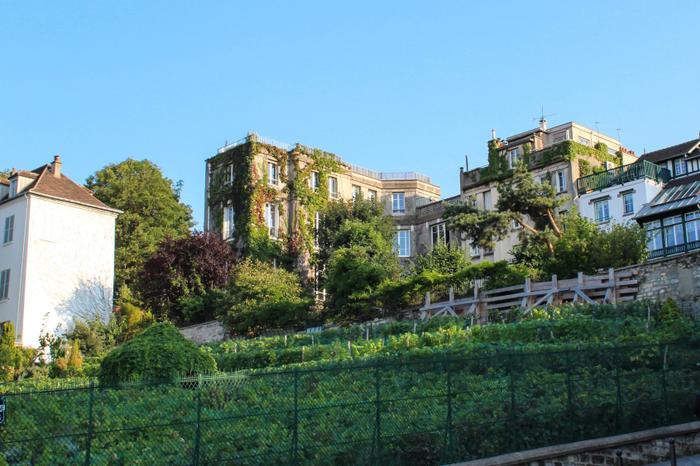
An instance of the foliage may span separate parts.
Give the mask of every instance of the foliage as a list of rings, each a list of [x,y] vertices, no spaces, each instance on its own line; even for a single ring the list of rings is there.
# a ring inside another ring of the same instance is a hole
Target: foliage
[[[251,259],[244,259],[236,268],[233,279],[228,289],[215,298],[218,318],[234,334],[256,335],[268,329],[303,325],[310,317],[309,310],[311,303],[303,289],[298,275],[280,268],[276,268],[269,264]]]
[[[420,255],[416,258],[415,271],[418,274],[427,271],[435,272],[446,275],[454,275],[469,266],[469,262],[466,258],[463,251],[459,248],[441,244],[436,244],[429,252]]]
[[[83,362],[83,358],[81,354],[78,340],[73,340],[70,349],[66,363],[67,369],[70,375],[78,375],[82,372]]]
[[[643,230],[635,224],[625,225],[613,224],[609,230],[602,229],[573,210],[565,215],[562,220],[563,230],[562,236],[553,242],[553,251],[549,251],[542,243],[527,237],[512,250],[516,263],[541,271],[540,279],[554,274],[561,278],[572,278],[579,272],[594,274],[600,269],[617,268],[642,262],[646,256],[646,240]]]
[[[335,318],[350,320],[364,319],[375,313],[371,297],[379,286],[385,281],[398,279],[400,272],[400,266],[391,241],[387,238],[388,234],[377,227],[377,222],[382,222],[382,219],[368,222],[357,219],[349,219],[344,221],[333,237],[333,251],[330,256],[325,284],[325,288],[329,296],[327,307],[327,313]]]
[[[158,316],[168,318],[181,324],[189,324],[201,322],[212,318],[212,314],[202,313],[184,315],[181,306],[182,300],[203,295],[207,290],[222,287],[228,282],[234,261],[234,253],[230,246],[216,234],[195,232],[188,236],[176,239],[168,238],[161,243],[156,250],[145,263],[140,277],[139,286],[140,294],[145,304],[155,311]]]
[[[0,382],[16,380],[22,377],[32,362],[35,355],[35,351],[28,349],[24,349],[15,344],[15,330],[13,322],[7,321],[2,324],[2,332],[0,335]]]
[[[98,376],[101,384],[106,385],[114,385],[137,378],[145,381],[172,380],[177,376],[189,374],[213,372],[216,368],[216,363],[210,355],[197,347],[191,342],[183,337],[175,326],[169,323],[158,323],[151,326],[130,340],[113,350],[102,360]]]
[[[178,238],[186,236],[193,224],[190,208],[180,202],[181,185],[164,177],[159,167],[147,160],[138,161],[130,158],[120,163],[109,165],[89,177],[86,184],[96,197],[111,207],[123,211],[116,220],[116,243],[115,276],[117,291],[124,285],[131,286],[137,282],[139,273],[144,263],[162,241],[167,238]]]

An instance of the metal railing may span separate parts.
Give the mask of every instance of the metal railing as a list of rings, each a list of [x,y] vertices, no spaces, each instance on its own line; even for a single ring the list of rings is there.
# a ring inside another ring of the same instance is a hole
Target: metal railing
[[[669,181],[671,175],[669,170],[653,163],[644,160],[637,162],[579,178],[576,182],[578,194],[582,194],[592,191],[601,190],[611,186],[645,178],[664,183]]]
[[[683,253],[695,250],[700,249],[700,241],[692,241],[687,243],[649,251],[648,258],[653,259]]]
[[[131,383],[115,388],[95,384],[40,390],[2,387],[7,409],[6,423],[0,429],[0,457],[10,464],[147,464],[151,465],[196,464],[441,464],[685,422],[694,419],[693,398],[700,382],[698,349],[687,343],[616,347],[605,346],[578,350],[525,353],[484,351],[467,356],[443,353],[406,358],[276,370],[250,371],[206,377],[183,378],[169,383]]]

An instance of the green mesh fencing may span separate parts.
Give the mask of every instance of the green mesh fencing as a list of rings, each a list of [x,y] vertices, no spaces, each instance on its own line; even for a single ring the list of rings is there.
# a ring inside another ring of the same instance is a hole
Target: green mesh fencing
[[[101,387],[94,382],[77,386],[64,385],[50,390],[3,386],[7,420],[0,427],[0,458],[13,465],[153,465],[364,464],[434,464],[479,458],[520,450],[691,421],[696,391],[700,388],[700,352],[691,344],[669,344],[553,352],[491,354],[466,358],[447,354],[299,369],[254,371],[182,379],[169,383],[131,383],[116,387]]]

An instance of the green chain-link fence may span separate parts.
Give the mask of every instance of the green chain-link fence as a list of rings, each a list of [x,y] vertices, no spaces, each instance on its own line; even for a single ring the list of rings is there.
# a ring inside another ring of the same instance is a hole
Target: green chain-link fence
[[[700,351],[687,343],[535,353],[503,353],[469,357],[441,354],[415,355],[408,359],[285,370],[261,371],[183,379],[161,384],[133,383],[111,388],[95,384],[42,391],[4,387],[6,422],[0,428],[0,458],[17,465],[95,465],[348,464],[433,464],[484,457],[519,450],[649,428],[692,420],[694,396],[700,385]]]

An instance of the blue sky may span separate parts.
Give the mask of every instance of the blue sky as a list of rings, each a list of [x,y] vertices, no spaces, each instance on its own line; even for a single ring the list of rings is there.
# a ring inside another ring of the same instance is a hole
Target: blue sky
[[[103,166],[129,157],[153,159],[171,179],[184,181],[183,200],[192,206],[201,226],[203,211],[204,160],[227,140],[235,140],[252,131],[277,140],[302,143],[334,152],[355,164],[382,171],[414,170],[430,175],[446,196],[458,193],[458,171],[468,153],[472,167],[484,164],[491,127],[504,136],[534,127],[542,105],[552,124],[574,120],[615,136],[620,127],[623,144],[639,153],[694,138],[700,129],[700,2],[597,2],[398,2],[175,2],[8,2],[0,1],[0,167],[35,168],[61,153],[65,173],[79,181]]]

